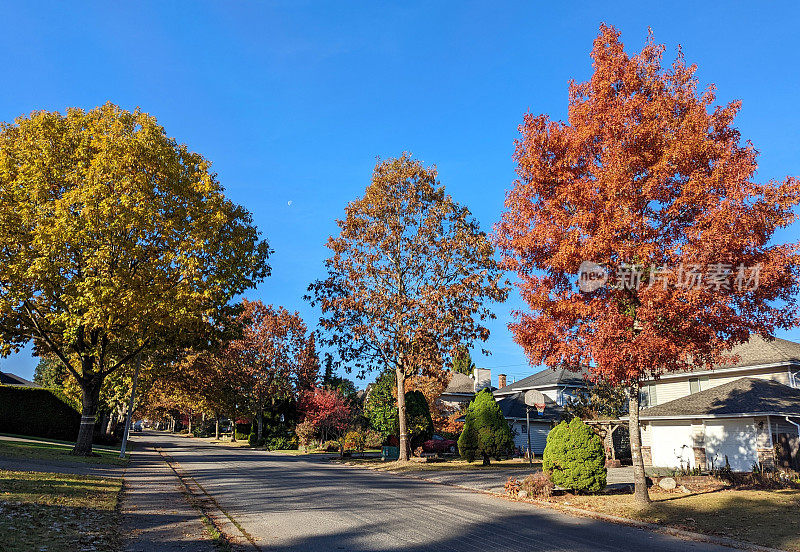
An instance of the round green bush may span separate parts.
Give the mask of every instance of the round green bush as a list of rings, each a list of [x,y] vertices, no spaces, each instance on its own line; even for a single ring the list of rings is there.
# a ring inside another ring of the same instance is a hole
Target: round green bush
[[[248,439],[248,444],[252,447],[256,447],[258,444],[258,438],[256,433],[250,433],[248,436],[247,441]]]
[[[543,456],[543,468],[555,485],[578,492],[598,492],[606,486],[607,471],[605,467],[605,455],[601,438],[579,418],[574,418],[570,423],[562,422],[549,432]]]
[[[491,456],[498,460],[512,451],[514,446],[510,428],[490,390],[485,388],[479,392],[470,404],[467,410],[464,427],[458,441],[460,455],[469,462],[474,461],[476,457],[482,457],[484,465],[489,465]]]

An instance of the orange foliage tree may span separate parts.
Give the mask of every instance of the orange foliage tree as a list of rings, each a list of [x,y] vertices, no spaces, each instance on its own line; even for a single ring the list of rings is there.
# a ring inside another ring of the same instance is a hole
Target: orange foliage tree
[[[626,55],[616,29],[603,25],[592,49],[593,73],[588,83],[570,83],[568,122],[553,122],[544,115],[525,115],[515,153],[519,178],[506,198],[506,210],[495,230],[506,268],[518,273],[520,290],[531,311],[519,313],[510,328],[531,362],[552,366],[588,364],[597,378],[630,387],[630,430],[638,503],[648,503],[638,419],[640,379],[693,366],[709,367],[726,359],[731,346],[748,339],[751,332],[767,336],[798,323],[795,298],[798,288],[798,245],[773,244],[773,234],[795,221],[793,209],[800,199],[800,186],[796,179],[754,183],[757,152],[732,124],[741,102],[714,107],[714,86],[699,94],[694,65],[687,66],[681,53],[669,67],[662,67],[663,48],[650,37],[640,54]],[[576,278],[584,261],[594,262],[585,273],[611,280],[602,287],[587,286],[584,293],[576,290]]]
[[[438,182],[436,171],[405,154],[398,158],[378,163],[363,197],[346,206],[346,217],[338,222],[340,233],[326,244],[333,254],[326,262],[328,276],[310,285],[308,298],[322,309],[321,325],[326,332],[326,344],[337,349],[345,366],[363,371],[390,368],[396,373],[401,460],[408,460],[404,390],[406,377],[413,374],[440,376],[444,360],[451,356],[457,345],[488,339],[489,331],[484,322],[494,316],[485,304],[487,300],[504,301],[508,291],[501,282],[502,274],[494,258],[494,248],[468,210],[454,201]]]

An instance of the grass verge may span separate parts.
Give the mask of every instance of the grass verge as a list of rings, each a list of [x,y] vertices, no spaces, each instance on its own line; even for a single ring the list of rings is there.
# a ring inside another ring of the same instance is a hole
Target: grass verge
[[[0,470],[0,533],[2,540],[0,547],[4,552],[57,550],[115,552],[120,548],[118,503],[121,495],[122,481],[117,479],[73,475]]]
[[[407,472],[467,470],[482,471],[490,471],[512,469],[529,469],[530,465],[527,460],[517,458],[499,461],[494,461],[488,466],[483,466],[481,462],[469,463],[462,459],[449,459],[438,462],[422,462],[410,461],[406,462],[394,461],[383,461],[379,458],[347,458],[342,461],[337,458],[333,460],[349,465],[360,466],[385,471],[402,473]],[[538,472],[541,468],[541,461],[534,461],[532,469]]]
[[[124,459],[119,459],[119,452],[112,449],[93,449],[98,456],[89,457],[73,456],[69,454],[74,445],[51,442],[17,441],[0,440],[0,456],[10,458],[35,459],[53,461],[88,463],[95,464],[126,465],[129,459],[129,455]]]
[[[644,510],[639,510],[634,506],[632,494],[621,494],[559,497],[558,502],[583,509],[690,531],[720,536],[780,549],[800,551],[800,490],[738,490],[724,489],[716,491],[687,494],[680,494],[651,491],[652,505]]]

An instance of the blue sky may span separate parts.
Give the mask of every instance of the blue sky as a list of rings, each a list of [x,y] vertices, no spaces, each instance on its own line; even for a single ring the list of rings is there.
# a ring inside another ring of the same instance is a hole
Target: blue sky
[[[740,98],[744,105],[736,124],[761,152],[759,180],[800,174],[800,63],[796,41],[800,7],[797,3],[696,3],[590,2],[554,7],[556,3],[385,2],[175,2],[98,3],[24,2],[4,6],[0,50],[4,62],[0,98],[0,120],[7,121],[36,109],[61,110],[73,105],[89,109],[110,100],[130,110],[138,106],[157,117],[169,134],[211,160],[231,199],[247,207],[276,252],[271,260],[274,275],[248,296],[299,310],[312,326],[318,315],[301,300],[307,284],[322,275],[325,242],[347,202],[363,193],[376,158],[394,156],[405,150],[438,167],[441,180],[456,200],[470,207],[486,231],[499,219],[505,192],[513,183],[512,144],[525,111],[565,118],[568,79],[586,80],[590,72],[589,51],[601,21],[617,26],[629,51],[641,49],[649,25],[671,58],[680,42],[688,61],[698,64],[701,82],[717,84],[719,102]],[[498,316],[488,347],[493,354],[477,363],[518,379],[532,372],[506,328],[511,310],[521,306],[515,297],[495,309]],[[3,370],[31,378],[36,360],[24,353],[0,361]],[[779,242],[800,239],[800,224],[778,235]],[[799,329],[778,335],[800,341]]]

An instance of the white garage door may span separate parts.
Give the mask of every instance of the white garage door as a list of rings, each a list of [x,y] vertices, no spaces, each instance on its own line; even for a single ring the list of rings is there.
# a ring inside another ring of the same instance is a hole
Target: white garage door
[[[713,462],[713,466],[717,468],[725,466],[726,455],[732,471],[750,471],[757,460],[756,445],[756,432],[753,418],[744,418],[742,419],[731,419],[709,420],[705,421],[705,441],[706,455],[709,462]]]
[[[652,436],[651,448],[652,462],[654,467],[683,468],[694,468],[694,455],[691,436],[691,424],[676,422],[663,423],[653,422],[651,426]]]

